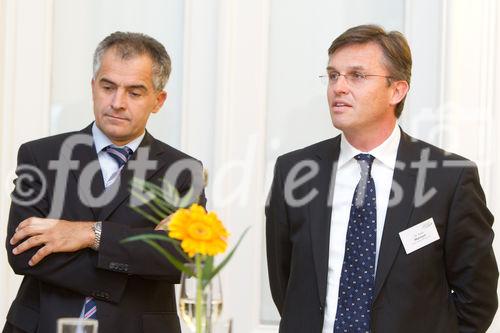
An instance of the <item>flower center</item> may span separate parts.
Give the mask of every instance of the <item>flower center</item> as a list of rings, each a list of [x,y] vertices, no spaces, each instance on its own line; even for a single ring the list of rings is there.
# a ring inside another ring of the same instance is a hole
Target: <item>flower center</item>
[[[206,224],[199,222],[190,225],[188,229],[188,232],[191,237],[200,240],[208,240],[212,238],[212,234],[213,234],[212,230]]]

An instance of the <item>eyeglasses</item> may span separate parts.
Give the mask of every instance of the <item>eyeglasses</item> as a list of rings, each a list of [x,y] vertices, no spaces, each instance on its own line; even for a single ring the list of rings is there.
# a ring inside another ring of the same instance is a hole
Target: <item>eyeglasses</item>
[[[340,76],[344,76],[344,77],[349,85],[354,86],[361,85],[367,81],[371,77],[380,77],[385,78],[389,80],[393,79],[393,77],[389,76],[374,74],[366,74],[359,72],[353,72],[344,74],[337,72],[331,72],[326,75],[320,75],[319,77],[324,84],[329,83],[327,84],[331,85],[338,82]]]

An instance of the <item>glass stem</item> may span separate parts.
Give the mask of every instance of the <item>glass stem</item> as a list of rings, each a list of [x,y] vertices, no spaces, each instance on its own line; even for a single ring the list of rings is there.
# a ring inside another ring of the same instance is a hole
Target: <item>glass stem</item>
[[[195,255],[196,275],[197,281],[196,304],[195,310],[196,322],[196,333],[202,333],[202,323],[203,305],[202,301],[203,293],[201,261],[201,255],[197,254]]]

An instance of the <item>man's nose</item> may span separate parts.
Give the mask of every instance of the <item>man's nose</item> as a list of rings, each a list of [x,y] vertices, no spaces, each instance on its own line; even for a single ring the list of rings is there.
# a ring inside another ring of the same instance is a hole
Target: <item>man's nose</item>
[[[124,90],[120,89],[116,89],[111,102],[111,107],[114,109],[124,109],[126,104],[126,93]]]

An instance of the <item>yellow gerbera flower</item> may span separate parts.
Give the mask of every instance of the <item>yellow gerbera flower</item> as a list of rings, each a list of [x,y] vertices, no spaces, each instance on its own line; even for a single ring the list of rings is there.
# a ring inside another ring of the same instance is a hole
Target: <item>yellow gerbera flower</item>
[[[214,212],[207,213],[203,207],[197,204],[192,204],[189,209],[180,209],[174,213],[168,225],[169,237],[180,240],[182,249],[191,257],[198,254],[214,256],[225,251],[227,247],[227,238],[229,234],[222,223]]]

